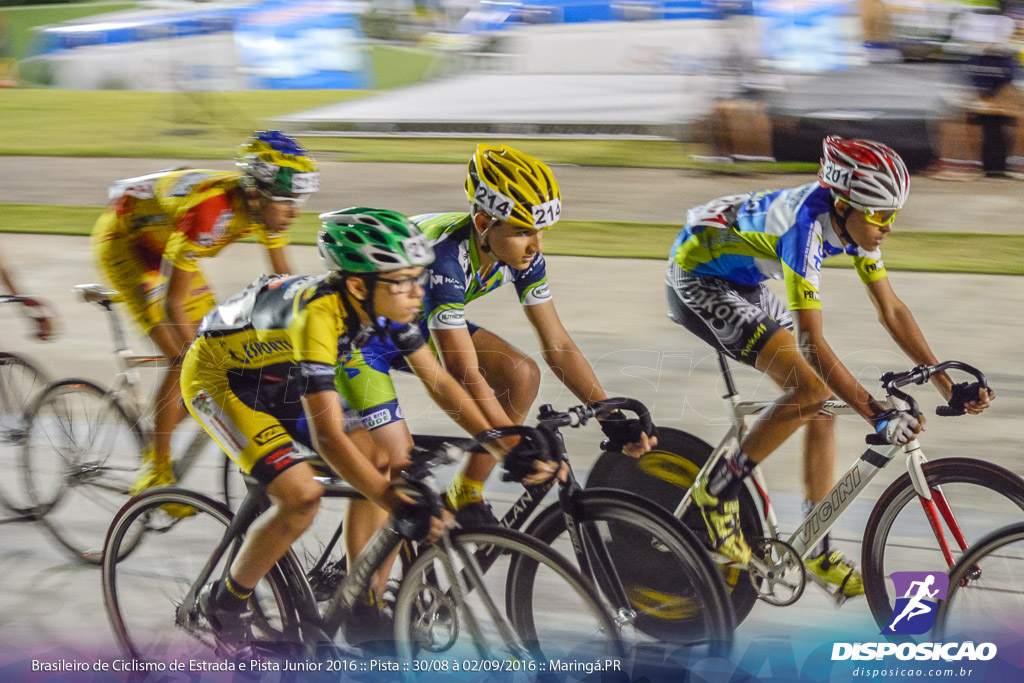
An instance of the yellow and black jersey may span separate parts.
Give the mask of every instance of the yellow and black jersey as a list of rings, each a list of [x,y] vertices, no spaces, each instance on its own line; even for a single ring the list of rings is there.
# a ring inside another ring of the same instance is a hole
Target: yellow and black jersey
[[[262,403],[266,403],[270,414],[277,414],[284,406],[274,406],[278,401],[297,402],[303,395],[334,389],[334,367],[341,353],[347,352],[353,343],[346,331],[343,306],[338,292],[325,283],[325,276],[263,276],[241,292],[226,300],[205,316],[186,360],[207,373],[213,372],[226,374],[234,390],[247,393],[258,387]],[[287,408],[302,410],[298,405]]]

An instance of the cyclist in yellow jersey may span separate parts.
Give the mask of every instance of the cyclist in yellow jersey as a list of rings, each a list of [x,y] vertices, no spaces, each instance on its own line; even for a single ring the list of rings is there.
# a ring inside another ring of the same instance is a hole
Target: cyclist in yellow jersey
[[[746,564],[752,552],[740,529],[738,495],[744,478],[801,426],[807,426],[804,450],[804,480],[807,512],[828,493],[834,482],[835,442],[833,418],[818,411],[833,394],[850,405],[893,445],[909,443],[923,427],[924,416],[884,409],[852,375],[824,338],[820,295],[823,259],[848,254],[888,334],[916,364],[936,364],[936,359],[908,307],[894,293],[881,259],[880,247],[909,195],[909,174],[897,152],[881,143],[830,136],[825,139],[818,180],[799,187],[723,197],[688,211],[687,223],[676,239],[668,265],[667,290],[670,318],[720,351],[767,374],[785,391],[772,408],[763,412],[736,451],[695,484],[692,493],[703,514],[716,550],[731,560]],[[830,548],[828,535],[805,562],[807,568],[848,596],[864,593],[861,576],[839,551]],[[956,393],[970,413],[983,412],[992,397],[977,385],[954,385],[945,373],[932,377],[933,384],[947,401]],[[772,278],[785,281],[788,308],[762,284]]]
[[[100,271],[121,294],[136,320],[171,363],[163,377],[153,401],[154,441],[143,454],[142,465],[130,489],[133,494],[150,487],[175,483],[170,460],[170,434],[186,413],[180,405],[180,358],[193,338],[200,319],[215,306],[215,299],[200,269],[199,260],[217,255],[225,246],[254,233],[266,246],[272,272],[288,273],[284,247],[289,241],[287,232],[303,201],[319,188],[317,164],[299,144],[279,131],[257,132],[241,149],[237,162],[241,172],[182,170],[156,173],[115,183],[111,190],[112,204],[96,223],[92,235],[92,248]],[[187,513],[176,508],[170,512]]]
[[[407,452],[379,455],[357,416],[351,416],[334,389],[334,375],[339,356],[378,337],[390,337],[441,406],[455,411],[455,420],[473,434],[491,426],[453,377],[444,372],[411,321],[420,312],[424,267],[434,259],[430,246],[412,223],[396,212],[359,208],[321,215],[325,225],[318,237],[318,249],[329,275],[262,278],[206,315],[196,338],[185,357],[181,388],[188,410],[238,465],[265,486],[273,506],[253,523],[225,579],[206,588],[200,597],[200,606],[226,647],[245,643],[252,617],[247,600],[256,584],[313,521],[323,491],[309,463],[296,451],[295,442],[308,444],[342,477],[367,497],[367,501],[352,502],[346,526],[377,518],[373,510],[410,515],[417,508],[390,483],[388,475],[390,461],[407,460]],[[533,452],[525,443],[507,452],[498,445],[493,453],[533,482],[551,478],[555,465],[535,461]],[[380,631],[383,618],[376,598],[387,576],[378,576],[375,588],[353,615],[353,627]],[[424,537],[437,539],[447,522],[436,517],[420,520]],[[353,542],[347,533],[348,557],[355,557],[365,541]],[[356,635],[345,629],[350,643]]]

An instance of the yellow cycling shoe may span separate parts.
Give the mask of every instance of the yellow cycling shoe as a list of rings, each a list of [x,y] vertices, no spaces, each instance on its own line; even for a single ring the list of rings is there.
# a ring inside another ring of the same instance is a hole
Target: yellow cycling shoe
[[[708,478],[704,476],[697,480],[692,490],[693,501],[698,505],[708,529],[713,548],[717,552],[735,563],[746,564],[750,561],[752,550],[744,537],[740,527],[739,506],[738,500],[721,500],[707,492]]]
[[[847,598],[865,594],[861,573],[857,572],[851,561],[847,561],[840,551],[827,551],[813,558],[809,558],[804,561],[806,569],[814,574],[830,585],[835,585]]]
[[[153,447],[147,447],[142,456],[142,461],[129,489],[129,494],[133,496],[138,494],[145,490],[160,486],[166,486],[178,484],[171,464],[168,460],[158,462]],[[179,518],[190,516],[197,513],[194,507],[177,504],[166,504],[160,508],[172,517]]]

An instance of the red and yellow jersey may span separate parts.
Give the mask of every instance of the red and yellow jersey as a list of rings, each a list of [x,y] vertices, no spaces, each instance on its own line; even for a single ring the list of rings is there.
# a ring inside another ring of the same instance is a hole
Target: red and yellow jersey
[[[173,266],[188,271],[198,271],[197,259],[215,255],[228,244],[255,233],[268,248],[279,248],[288,243],[287,233],[268,233],[262,223],[253,221],[247,207],[240,173],[191,169],[158,173],[117,182],[111,189],[112,211],[117,215],[117,234],[110,237],[127,237],[135,254],[147,268],[154,270]]]

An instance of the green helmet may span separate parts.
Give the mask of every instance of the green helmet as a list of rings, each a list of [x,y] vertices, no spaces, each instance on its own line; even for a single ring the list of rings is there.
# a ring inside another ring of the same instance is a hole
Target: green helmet
[[[384,272],[429,265],[434,261],[434,252],[418,228],[405,216],[395,211],[359,207],[321,214],[322,227],[317,240],[319,254],[327,270],[354,273]]]

